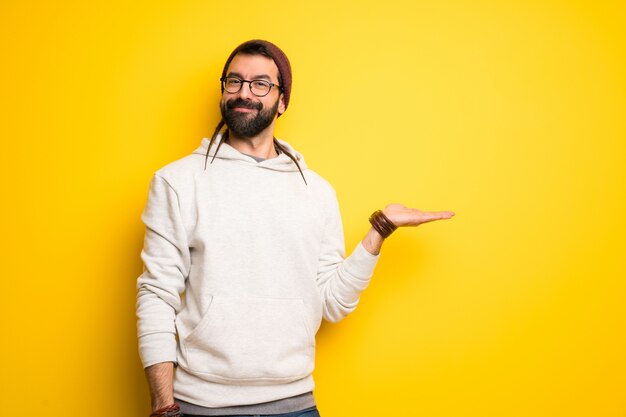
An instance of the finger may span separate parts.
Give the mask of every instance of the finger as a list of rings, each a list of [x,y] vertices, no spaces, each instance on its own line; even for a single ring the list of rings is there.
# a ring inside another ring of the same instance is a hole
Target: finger
[[[435,212],[441,216],[441,218],[450,218],[454,216],[456,214],[452,211],[442,211],[438,212]]]
[[[440,211],[436,212],[421,212],[424,218],[432,220],[443,219],[448,219],[454,216],[455,214],[454,212],[450,211]]]
[[[440,220],[450,219],[455,213],[447,211],[445,212],[423,212],[417,217],[413,219],[413,221],[408,222],[407,225],[416,226],[426,223],[435,221]]]

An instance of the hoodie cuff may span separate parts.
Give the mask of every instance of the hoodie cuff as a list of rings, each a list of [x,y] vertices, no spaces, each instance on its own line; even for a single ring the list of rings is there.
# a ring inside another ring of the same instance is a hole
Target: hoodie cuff
[[[170,333],[155,333],[146,335],[139,338],[139,349],[141,358],[144,368],[162,362],[172,362],[177,363],[176,340],[175,335]]]
[[[367,280],[372,276],[380,255],[373,255],[365,249],[360,241],[349,257],[345,259],[343,266],[348,273],[356,278],[363,280]]]

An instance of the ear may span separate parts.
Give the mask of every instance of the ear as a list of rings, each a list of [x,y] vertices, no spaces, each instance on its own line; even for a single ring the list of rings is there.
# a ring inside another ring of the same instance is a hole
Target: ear
[[[285,94],[281,93],[279,99],[279,105],[277,110],[279,115],[285,112],[286,108],[284,100],[284,95]]]

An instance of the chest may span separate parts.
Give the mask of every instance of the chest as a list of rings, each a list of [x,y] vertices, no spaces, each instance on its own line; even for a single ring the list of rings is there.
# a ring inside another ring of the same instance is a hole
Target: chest
[[[322,238],[326,219],[328,203],[315,187],[305,185],[299,173],[287,172],[277,172],[261,169],[250,169],[249,171],[241,170],[234,173],[226,171],[197,179],[192,196],[185,201],[187,217],[186,222],[192,247],[205,246],[208,238],[215,244],[230,247],[244,246],[249,247],[272,245],[294,249],[306,247],[310,250],[315,248]]]

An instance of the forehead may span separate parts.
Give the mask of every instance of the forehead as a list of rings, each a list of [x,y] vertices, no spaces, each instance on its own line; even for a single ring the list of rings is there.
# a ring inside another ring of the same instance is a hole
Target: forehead
[[[264,78],[276,83],[278,82],[278,68],[271,58],[261,55],[257,55],[237,54],[232,60],[225,75],[236,74],[246,79],[253,79]]]

